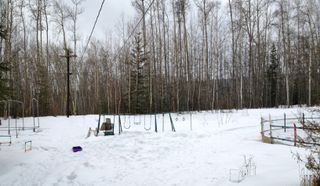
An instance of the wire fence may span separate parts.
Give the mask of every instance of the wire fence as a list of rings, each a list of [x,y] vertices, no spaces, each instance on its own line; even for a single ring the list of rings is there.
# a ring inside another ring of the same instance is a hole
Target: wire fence
[[[308,137],[307,131],[311,131],[316,129],[306,127],[306,123],[309,122],[316,121],[320,121],[320,117],[305,117],[305,113],[298,117],[292,117],[288,118],[285,113],[283,117],[284,118],[272,119],[270,115],[268,119],[261,118],[261,131],[262,141],[265,143],[280,143],[288,145],[299,146],[320,146],[320,142],[314,141]]]

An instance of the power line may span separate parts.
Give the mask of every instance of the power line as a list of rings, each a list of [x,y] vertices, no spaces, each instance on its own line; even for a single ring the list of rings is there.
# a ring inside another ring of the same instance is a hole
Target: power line
[[[123,45],[120,49],[117,55],[113,58],[114,60],[119,56],[121,52],[128,42],[129,40],[133,35],[140,24],[144,17],[143,15],[135,26],[132,31],[128,37],[125,41]],[[86,44],[85,50],[84,50],[80,60],[80,64],[82,62],[83,58],[88,46],[90,40],[93,33],[93,31],[97,22],[99,16],[102,8],[105,1],[106,0],[102,0],[104,1],[102,3],[96,19],[94,26],[92,30],[89,38],[87,43]],[[147,9],[145,10],[144,15],[148,12],[153,4],[154,4],[155,0],[153,0],[149,5]]]
[[[144,17],[145,16],[142,16],[136,25],[133,30],[125,41],[123,45],[120,49],[118,53],[114,58],[115,59],[119,56],[124,47],[127,43],[129,40],[133,35],[140,24]],[[153,0],[148,7],[144,13],[144,15],[147,13],[155,1],[156,0]]]
[[[82,62],[83,58],[84,55],[86,51],[92,36],[98,20],[102,10],[103,6],[105,2],[105,0],[103,0],[101,4],[100,8],[97,15],[92,29],[86,44],[85,48],[81,57],[80,62]]]

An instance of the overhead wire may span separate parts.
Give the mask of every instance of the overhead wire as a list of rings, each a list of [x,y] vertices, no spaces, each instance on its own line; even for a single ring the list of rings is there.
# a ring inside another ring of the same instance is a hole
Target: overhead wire
[[[84,50],[80,59],[80,63],[82,63],[84,55],[87,49],[91,38],[97,22],[101,12],[102,8],[104,4],[105,0],[103,0],[102,4],[101,5],[97,16],[93,27],[87,42]],[[117,59],[123,49],[127,44],[129,40],[134,34],[136,30],[140,24],[144,17],[142,16],[135,26],[130,34],[126,40],[125,40],[123,45],[119,50],[118,54],[115,56],[114,56],[113,60]],[[154,4],[155,0],[153,0],[149,5],[146,10],[145,9],[144,15],[149,11],[153,4]]]
[[[101,12],[105,2],[105,0],[102,0],[102,2],[97,15],[92,29],[88,39],[84,50],[80,59],[80,63],[82,62],[84,55],[87,49],[92,36],[98,20],[100,16]]]
[[[146,14],[150,9],[153,4],[154,4],[155,0],[153,0],[149,5],[147,9],[145,10],[144,14],[137,23],[128,37],[124,42],[123,46],[120,49],[118,53],[114,58],[114,60],[119,56],[121,52],[128,42],[129,40],[133,35],[143,19]]]

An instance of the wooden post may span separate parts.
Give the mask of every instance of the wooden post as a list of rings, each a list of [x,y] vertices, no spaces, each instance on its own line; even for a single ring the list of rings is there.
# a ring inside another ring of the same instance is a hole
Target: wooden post
[[[67,65],[67,106],[66,110],[67,114],[66,112],[68,118],[69,118],[70,112],[70,77],[71,73],[70,72],[70,50],[66,49],[66,53]]]
[[[286,113],[284,113],[284,132],[286,132]]]
[[[303,112],[302,117],[302,125],[304,131],[305,123],[305,114]]]
[[[269,119],[270,133],[270,142],[272,145],[272,123],[271,116],[269,113]]]
[[[272,124],[271,115],[269,113],[269,118],[270,132],[270,137],[272,137]]]
[[[296,128],[296,124],[294,122],[293,126],[294,124],[294,146],[296,146],[296,139],[297,133]]]
[[[261,119],[261,133],[263,139],[264,133],[264,121],[262,116]]]
[[[73,57],[78,57],[75,55],[71,55],[72,53],[70,49],[65,48],[65,55],[60,56],[63,57],[65,57],[67,61],[67,96],[66,113],[68,118],[69,118],[70,112],[70,75],[72,75],[72,73],[70,73],[70,58]]]

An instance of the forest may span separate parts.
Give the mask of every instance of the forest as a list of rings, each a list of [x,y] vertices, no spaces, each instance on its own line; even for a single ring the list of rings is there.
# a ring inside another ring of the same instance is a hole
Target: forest
[[[14,0],[0,0],[0,100],[18,100],[24,102],[26,115],[32,115],[32,98],[39,100],[40,115],[65,115],[67,107],[67,80],[70,76],[70,104],[69,108],[74,115],[100,113],[120,114],[129,113],[134,114],[229,109],[254,108],[299,105],[316,105],[320,103],[320,0],[160,0],[132,0],[132,5],[136,12],[136,16],[129,20],[119,19],[115,33],[106,34],[105,38],[87,38],[79,35],[78,25],[80,16],[87,10],[83,6],[84,0]],[[67,73],[66,57],[72,52],[69,65],[71,73]],[[53,33],[59,37],[54,38]]]

